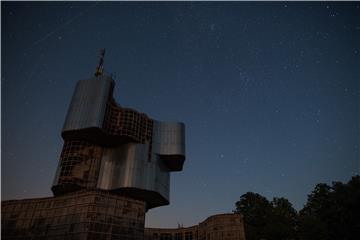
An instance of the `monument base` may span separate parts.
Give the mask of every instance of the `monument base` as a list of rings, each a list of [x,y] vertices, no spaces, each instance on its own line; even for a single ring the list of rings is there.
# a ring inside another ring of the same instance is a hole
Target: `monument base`
[[[57,240],[64,239],[75,240],[92,239],[100,240],[105,239],[138,240],[144,240],[144,226],[146,206],[145,202],[119,196],[102,191],[93,190],[91,191],[81,191],[56,197],[41,198],[3,201],[1,210],[2,214],[1,229],[1,235],[2,239],[48,239]]]

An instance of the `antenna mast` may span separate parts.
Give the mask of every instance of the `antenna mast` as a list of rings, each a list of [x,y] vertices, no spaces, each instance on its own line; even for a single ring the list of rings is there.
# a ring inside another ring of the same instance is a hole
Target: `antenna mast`
[[[105,52],[105,48],[104,48],[100,50],[100,58],[98,66],[96,68],[95,76],[103,75],[102,74],[104,69],[103,67]]]

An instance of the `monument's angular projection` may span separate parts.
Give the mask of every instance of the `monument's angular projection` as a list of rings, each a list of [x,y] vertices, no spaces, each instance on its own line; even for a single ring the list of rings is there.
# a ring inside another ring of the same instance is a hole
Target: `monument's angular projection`
[[[62,133],[65,142],[52,190],[55,196],[81,189],[98,189],[107,190],[115,194],[134,198],[146,202],[148,208],[169,204],[169,187],[170,171],[182,171],[185,155],[185,127],[183,123],[173,122],[175,123],[160,122],[152,119],[147,116],[132,109],[119,106],[112,97],[115,82],[110,77],[106,76],[98,76],[91,79],[78,81],[65,122]]]
[[[182,171],[185,158],[185,125],[180,122],[162,122],[151,119],[145,114],[132,109],[123,107],[116,103],[113,97],[115,82],[111,77],[103,73],[103,61],[105,50],[102,50],[99,64],[96,69],[95,76],[89,79],[78,81],[67,114],[61,135],[64,143],[52,188],[54,197],[6,201],[2,201],[2,239],[128,239],[137,240],[144,239],[144,228],[145,214],[148,209],[169,204],[169,192],[170,172]],[[205,239],[217,239],[212,236],[218,231],[210,230],[207,234],[207,229],[203,223],[190,235],[184,235],[186,240],[198,239],[199,236],[210,236]],[[172,233],[181,234],[159,229],[148,229],[146,239],[169,239]],[[231,221],[230,222],[239,226],[235,232],[232,227],[225,229],[232,229],[232,239],[242,239],[242,221]],[[229,219],[240,218],[240,215],[231,215]],[[197,235],[198,229],[202,234]]]

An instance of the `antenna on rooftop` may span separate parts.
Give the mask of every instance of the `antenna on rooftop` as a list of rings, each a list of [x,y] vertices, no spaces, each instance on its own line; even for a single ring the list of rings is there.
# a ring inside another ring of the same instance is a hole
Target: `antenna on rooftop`
[[[102,74],[104,69],[103,67],[105,52],[105,48],[104,48],[100,50],[100,58],[98,66],[96,68],[95,76],[103,75]]]

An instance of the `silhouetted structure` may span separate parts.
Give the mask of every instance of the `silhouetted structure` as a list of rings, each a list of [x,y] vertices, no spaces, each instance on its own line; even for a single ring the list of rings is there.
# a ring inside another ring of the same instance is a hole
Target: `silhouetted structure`
[[[2,239],[9,239],[126,239],[137,240],[144,239],[144,229],[145,213],[148,209],[169,204],[169,190],[170,172],[182,170],[185,159],[185,127],[183,123],[175,122],[161,122],[151,119],[146,115],[129,108],[122,107],[116,103],[113,97],[115,82],[110,76],[104,75],[103,65],[105,50],[102,50],[99,64],[96,69],[95,76],[89,79],[79,81],[76,86],[66,118],[61,135],[64,140],[64,144],[52,188],[55,197],[6,201],[2,202]],[[207,220],[205,224],[200,224],[192,235],[184,235],[186,240],[206,238],[198,238],[198,233],[213,236],[214,229],[201,227],[213,221]],[[237,218],[232,222],[227,222],[228,228],[222,231],[232,235],[243,234],[239,220],[239,215],[233,215]],[[238,237],[224,238],[218,239],[244,239]],[[231,230],[234,223],[237,230]]]
[[[65,141],[58,168],[52,189],[55,196],[56,196],[82,189],[98,189],[107,190],[114,194],[125,196],[140,200],[145,201],[148,209],[159,206],[169,204],[169,184],[171,171],[181,171],[185,158],[185,127],[183,123],[169,123],[156,121],[132,109],[119,106],[112,97],[114,82],[110,77],[101,75],[91,79],[78,81],[63,128],[62,136]]]
[[[7,239],[31,239],[35,238],[52,239],[143,239],[145,210],[152,208],[169,204],[169,191],[170,171],[181,171],[185,158],[185,127],[183,123],[169,123],[156,121],[137,111],[129,108],[123,108],[116,103],[112,96],[115,84],[112,78],[103,74],[103,65],[105,50],[102,50],[99,64],[96,69],[95,77],[85,80],[80,80],[76,86],[61,134],[64,140],[64,144],[52,189],[55,197],[36,199],[6,201],[2,202],[2,238]]]

